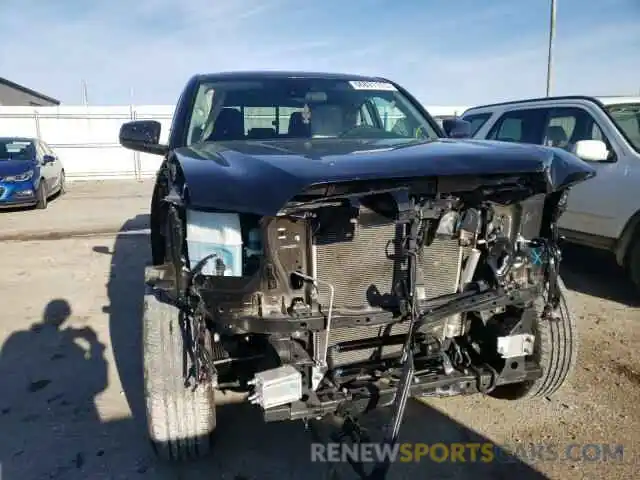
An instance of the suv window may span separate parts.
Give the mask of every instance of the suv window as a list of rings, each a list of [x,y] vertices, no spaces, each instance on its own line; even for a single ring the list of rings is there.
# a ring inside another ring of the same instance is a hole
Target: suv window
[[[580,140],[600,140],[604,141],[610,151],[612,151],[611,145],[592,115],[584,109],[576,107],[549,108],[549,114],[545,123],[543,145],[557,147],[569,150]]]
[[[522,143],[532,143],[537,144],[541,143],[542,133],[542,126],[547,109],[540,109],[515,110],[504,114],[496,123],[492,128],[487,137],[488,139],[493,140]]]
[[[492,115],[491,113],[480,113],[478,114],[473,114],[467,115],[462,117],[462,119],[470,123],[471,129],[471,136],[475,135],[477,132],[486,122]]]
[[[621,130],[636,151],[640,152],[640,103],[634,103],[630,104],[618,104],[610,105],[605,108],[611,116],[619,130]]]

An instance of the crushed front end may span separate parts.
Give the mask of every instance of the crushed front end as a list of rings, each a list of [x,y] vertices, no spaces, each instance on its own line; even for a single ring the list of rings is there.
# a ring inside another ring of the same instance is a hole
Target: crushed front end
[[[535,193],[534,180],[523,176],[510,181],[500,177],[483,179],[449,178],[364,185],[357,182],[310,188],[293,198],[274,217],[230,212],[196,212],[189,209],[167,182],[163,202],[165,213],[164,243],[169,260],[155,267],[154,278],[175,278],[165,290],[186,312],[185,328],[192,339],[191,366],[184,371],[190,381],[214,380],[220,389],[237,390],[262,407],[266,421],[315,418],[331,413],[355,414],[394,402],[409,358],[412,376],[406,395],[419,396],[488,393],[506,384],[528,384],[543,375],[535,357],[536,337],[526,313],[541,299],[552,307],[559,301],[556,276],[559,259],[555,224],[567,192]],[[202,221],[220,225],[221,214],[234,216],[236,241],[217,240],[203,247]]]
[[[553,394],[570,374],[575,356],[569,321],[561,292],[557,222],[566,204],[568,189],[544,192],[539,175],[429,178],[336,184],[308,187],[271,216],[190,208],[184,184],[160,173],[152,211],[152,242],[155,266],[149,271],[148,284],[182,311],[180,322],[185,348],[185,385],[213,384],[218,392],[232,393],[261,407],[266,421],[307,420],[331,416],[350,426],[359,415],[377,407],[392,406],[393,415],[385,441],[395,443],[408,397],[441,396],[480,393],[512,399]],[[562,356],[560,368],[549,362]],[[559,337],[548,329],[562,329]],[[166,252],[158,263],[158,251]]]

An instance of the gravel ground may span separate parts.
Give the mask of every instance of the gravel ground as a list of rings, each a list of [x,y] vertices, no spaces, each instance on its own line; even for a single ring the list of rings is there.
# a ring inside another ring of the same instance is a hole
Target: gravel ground
[[[0,303],[3,307],[0,325],[0,479],[187,479],[222,478],[236,479],[337,478],[326,465],[309,462],[312,436],[301,423],[261,424],[259,414],[251,408],[225,406],[219,417],[220,443],[213,458],[176,467],[156,461],[145,439],[141,402],[140,323],[142,274],[149,257],[146,234],[134,230],[146,227],[150,183],[114,182],[72,184],[68,196],[52,201],[48,210],[0,212],[1,248],[4,274],[0,284]],[[543,461],[518,448],[520,460],[503,463],[415,463],[394,465],[389,478],[487,478],[553,479],[582,478],[634,479],[640,431],[640,311],[633,290],[607,256],[585,249],[571,248],[567,250],[563,274],[581,334],[581,353],[575,377],[554,399],[523,403],[507,403],[481,397],[443,399],[410,403],[401,440],[415,442],[491,442],[512,447],[534,444],[555,445],[561,457],[567,444],[624,444],[624,461],[576,460]],[[337,469],[339,478],[353,478],[343,466]],[[111,234],[120,228],[135,232]]]
[[[144,214],[148,213],[151,197],[153,182],[149,179],[142,181],[70,181],[67,185],[67,192],[64,196],[51,198],[46,210],[38,210],[31,208],[17,208],[9,210],[0,210],[0,241],[51,239],[73,235],[96,233],[115,233],[119,231],[126,220],[139,215],[138,220],[143,223],[133,224],[129,221],[128,228],[146,228],[145,222],[147,218]]]

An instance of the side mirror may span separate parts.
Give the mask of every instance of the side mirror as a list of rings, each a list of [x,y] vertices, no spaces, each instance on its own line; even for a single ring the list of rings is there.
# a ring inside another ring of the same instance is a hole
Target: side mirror
[[[572,153],[583,160],[587,161],[602,162],[609,160],[609,152],[605,143],[600,140],[580,140],[573,145]]]
[[[48,164],[53,163],[56,161],[56,157],[52,155],[45,154],[44,156],[43,154],[43,164]]]
[[[142,152],[160,155],[165,155],[168,151],[168,146],[159,143],[161,128],[161,124],[153,120],[141,120],[124,123],[121,127],[119,134],[119,142],[124,148]]]
[[[456,118],[446,118],[448,119],[443,119],[442,124],[444,130],[448,137],[453,138],[467,138],[471,137],[471,124],[467,121]]]

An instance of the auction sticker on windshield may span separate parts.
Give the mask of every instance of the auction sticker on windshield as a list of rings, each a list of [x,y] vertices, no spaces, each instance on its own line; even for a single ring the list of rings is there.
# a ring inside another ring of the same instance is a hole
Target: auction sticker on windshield
[[[374,90],[395,91],[397,90],[394,85],[386,82],[366,81],[349,81],[349,84],[356,90]]]

